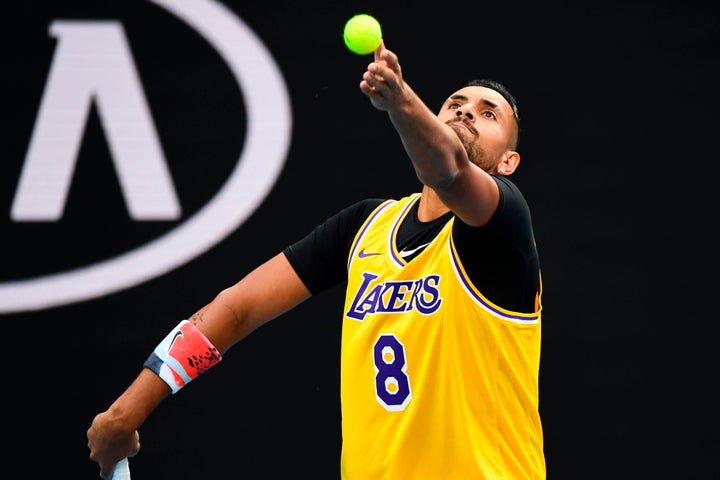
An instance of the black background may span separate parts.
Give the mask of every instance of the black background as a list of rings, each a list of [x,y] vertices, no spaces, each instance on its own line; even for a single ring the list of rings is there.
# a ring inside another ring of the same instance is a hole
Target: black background
[[[522,163],[513,177],[531,204],[544,277],[543,353],[541,367],[541,405],[549,479],[720,479],[717,390],[717,233],[716,192],[720,17],[714,7],[682,2],[588,2],[580,3],[441,2],[429,7],[414,2],[282,2],[222,2],[257,33],[282,69],[293,106],[292,143],[282,175],[262,206],[234,233],[210,251],[178,269],[136,287],[93,300],[36,311],[2,314],[5,363],[3,409],[6,418],[4,468],[26,478],[97,478],[99,467],[89,460],[85,433],[95,414],[105,409],[135,377],[148,354],[172,327],[267,258],[346,205],[366,197],[401,197],[420,188],[387,115],[374,109],[357,87],[369,58],[350,54],[341,41],[343,22],[356,12],[372,13],[383,23],[385,44],[399,55],[405,78],[433,110],[468,79],[487,76],[504,82],[518,98],[523,125],[520,149]],[[220,58],[191,29],[150,2],[29,2],[15,2],[7,16],[4,46],[4,156],[1,168],[2,281],[57,271],[96,260],[147,241],[173,225],[136,225],[127,216],[97,113],[91,113],[64,218],[55,224],[21,225],[10,221],[9,210],[55,45],[48,35],[48,22],[58,18],[111,18],[123,21],[185,209],[193,212],[217,190],[241,148],[245,122],[241,95]],[[221,364],[163,403],[141,428],[142,452],[130,461],[134,478],[339,478],[339,340],[343,288],[338,286],[261,328],[227,354]]]

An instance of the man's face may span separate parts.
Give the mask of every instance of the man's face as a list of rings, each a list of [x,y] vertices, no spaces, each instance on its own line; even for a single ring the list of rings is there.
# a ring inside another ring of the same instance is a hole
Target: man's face
[[[452,94],[444,103],[438,115],[439,119],[449,125],[456,133],[465,147],[471,161],[488,172],[500,161],[505,151],[514,150],[513,142],[516,137],[517,125],[512,108],[500,93],[486,87],[472,86],[463,88]]]

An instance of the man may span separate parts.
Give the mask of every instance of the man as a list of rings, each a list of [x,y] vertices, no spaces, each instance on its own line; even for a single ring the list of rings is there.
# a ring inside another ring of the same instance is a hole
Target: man
[[[99,464],[102,478],[110,478],[117,462],[140,451],[138,427],[170,391],[175,391],[220,360],[220,355],[260,326],[329,286],[347,281],[343,321],[341,365],[342,436],[341,477],[345,479],[544,479],[546,474],[538,402],[541,278],[529,209],[518,189],[507,178],[518,166],[519,119],[515,100],[503,86],[488,80],[473,81],[450,96],[435,116],[403,79],[397,56],[381,43],[359,86],[377,110],[385,111],[398,132],[422,186],[422,192],[397,200],[365,200],[345,209],[228,288],[169,333],[151,355],[138,377],[108,410],[96,416],[88,432],[89,457]]]

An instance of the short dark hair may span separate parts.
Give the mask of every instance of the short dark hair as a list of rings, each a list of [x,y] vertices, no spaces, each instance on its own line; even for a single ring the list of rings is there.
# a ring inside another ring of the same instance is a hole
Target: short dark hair
[[[498,92],[502,95],[511,107],[513,111],[513,114],[517,124],[516,138],[514,139],[515,149],[517,149],[519,143],[520,127],[520,119],[517,101],[507,88],[502,83],[490,79],[482,78],[480,79],[473,79],[466,83],[465,87],[478,86],[488,88]]]

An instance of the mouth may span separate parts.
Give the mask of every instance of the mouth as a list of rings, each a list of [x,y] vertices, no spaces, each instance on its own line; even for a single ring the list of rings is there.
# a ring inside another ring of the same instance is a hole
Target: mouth
[[[470,131],[473,135],[477,135],[477,132],[475,128],[470,124],[463,120],[453,120],[455,121],[448,122],[448,124],[451,128],[454,127],[460,127],[464,130]]]

